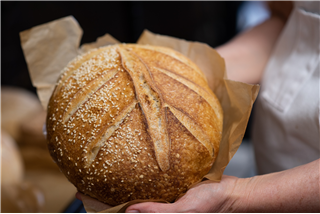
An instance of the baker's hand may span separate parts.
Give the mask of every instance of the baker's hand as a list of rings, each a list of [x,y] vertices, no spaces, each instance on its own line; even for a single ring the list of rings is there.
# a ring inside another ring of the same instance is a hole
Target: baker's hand
[[[234,188],[236,184],[239,179],[235,177],[229,176],[223,176],[223,177],[220,183],[209,181],[202,182],[198,185],[188,190],[186,194],[174,203],[170,204],[159,203],[149,202],[136,204],[131,206],[126,209],[126,212],[137,212],[150,213],[157,212],[164,213],[168,212],[172,213],[181,212],[192,212],[194,213],[199,212],[203,213],[210,212],[228,212],[232,211],[232,205],[235,201],[235,197],[230,197],[233,193]]]

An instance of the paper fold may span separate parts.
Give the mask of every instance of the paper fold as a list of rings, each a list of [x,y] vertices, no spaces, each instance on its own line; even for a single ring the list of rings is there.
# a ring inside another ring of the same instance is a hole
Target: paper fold
[[[78,55],[78,49],[83,32],[77,21],[71,16],[40,25],[20,33],[21,44],[28,67],[29,72],[32,80],[33,86],[37,88],[38,95],[43,107],[46,109],[48,101],[46,97],[52,93],[55,84],[60,74],[60,72],[67,64],[67,63]]]
[[[242,141],[254,102],[257,96],[259,89],[259,85],[252,85],[234,81],[227,79],[224,60],[215,50],[206,44],[196,42],[192,42],[167,36],[155,34],[145,30],[137,42],[139,44],[163,46],[171,48],[183,54],[193,61],[205,74],[208,80],[208,84],[218,98],[222,106],[224,112],[223,131],[219,153],[213,166],[208,174],[204,178],[214,181],[220,181],[225,168],[239,147]],[[98,38],[96,42],[84,45],[78,50],[82,31],[78,24],[73,17],[67,17],[20,33],[22,46],[26,59],[33,84],[37,89],[40,100],[45,109],[61,70],[66,66],[68,62],[80,53],[83,53],[91,49],[106,45],[120,43],[108,34]],[[159,200],[136,200],[106,210],[102,210],[101,205],[97,207],[93,200],[87,198],[83,202],[87,211],[96,212],[124,212],[127,207],[135,203],[140,203],[144,201],[149,201],[166,202]]]

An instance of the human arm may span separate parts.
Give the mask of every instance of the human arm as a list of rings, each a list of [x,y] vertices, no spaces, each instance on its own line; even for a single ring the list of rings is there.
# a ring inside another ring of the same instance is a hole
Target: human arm
[[[125,212],[216,212],[319,212],[320,208],[319,187],[320,183],[319,176],[319,166],[320,162],[319,159],[310,163],[291,169],[280,172],[263,175],[245,179],[228,176],[224,176],[220,183],[206,182],[195,187],[189,190],[186,195],[176,202],[171,204],[151,203],[151,202],[132,205]]]
[[[264,69],[279,35],[284,25],[284,21],[277,17],[272,17],[260,25],[259,25],[239,35],[226,44],[216,48],[217,52],[225,59],[226,67],[227,74],[229,79],[253,84],[260,82]]]
[[[225,60],[228,78],[234,80],[254,84],[260,82],[264,69],[280,34],[283,28],[292,8],[292,2],[270,2],[269,7],[272,14],[270,18],[261,24],[254,27],[238,35],[227,43],[216,48],[218,52]],[[211,76],[208,73],[209,84]]]

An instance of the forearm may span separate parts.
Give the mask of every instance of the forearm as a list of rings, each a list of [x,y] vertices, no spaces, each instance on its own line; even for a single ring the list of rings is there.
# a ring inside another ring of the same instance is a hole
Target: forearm
[[[239,179],[238,183],[235,188],[233,194],[234,203],[233,203],[232,208],[237,212],[319,212],[320,208],[319,187],[320,183],[319,178],[319,159],[308,164],[284,171],[255,177],[246,179]]]
[[[281,32],[285,23],[285,21],[277,16],[273,16],[263,23],[237,36],[229,42],[221,46],[216,48],[219,54],[225,59],[228,78],[234,80],[249,83],[259,83],[262,76],[263,71],[270,56],[277,39]]]

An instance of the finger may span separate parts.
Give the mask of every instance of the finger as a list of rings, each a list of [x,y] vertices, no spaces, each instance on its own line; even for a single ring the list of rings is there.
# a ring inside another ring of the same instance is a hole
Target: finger
[[[78,191],[75,195],[75,196],[78,200],[82,201],[81,195],[83,195],[79,192]]]
[[[147,203],[141,203],[130,206],[126,209],[126,213],[173,213],[178,212],[178,207],[175,203],[171,204],[161,203],[149,202],[145,202]]]

